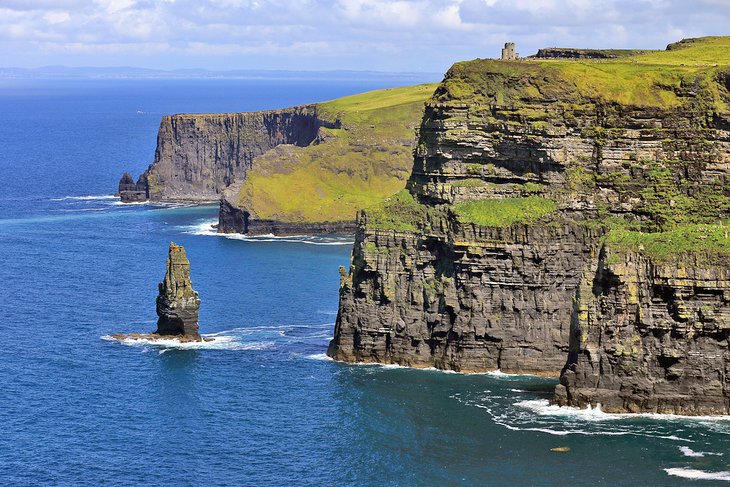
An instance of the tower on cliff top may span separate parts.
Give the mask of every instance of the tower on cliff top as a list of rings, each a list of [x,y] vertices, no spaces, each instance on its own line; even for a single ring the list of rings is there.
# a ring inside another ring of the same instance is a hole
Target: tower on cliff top
[[[515,42],[506,42],[501,52],[501,60],[514,60],[518,59],[519,55],[516,51]]]

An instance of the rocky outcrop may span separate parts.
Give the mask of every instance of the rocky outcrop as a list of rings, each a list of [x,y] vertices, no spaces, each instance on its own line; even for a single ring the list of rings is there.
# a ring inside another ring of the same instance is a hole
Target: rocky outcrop
[[[112,339],[122,342],[135,341],[155,342],[173,340],[183,343],[188,342],[194,342],[213,341],[212,337],[201,337],[199,333],[198,316],[200,305],[200,300],[197,292],[193,289],[190,277],[190,263],[186,256],[185,249],[171,242],[169,247],[165,277],[158,285],[158,296],[156,300],[156,311],[158,316],[157,329],[154,333],[122,333],[111,335]],[[131,179],[131,175],[127,180],[127,185]]]
[[[328,354],[337,360],[388,363],[466,371],[494,370],[562,376],[555,402],[582,407],[599,403],[607,410],[715,414],[728,412],[728,345],[730,228],[721,222],[730,216],[730,117],[724,107],[730,99],[725,71],[706,68],[687,76],[678,71],[671,82],[633,80],[619,92],[601,94],[602,78],[594,84],[569,63],[476,61],[454,65],[427,106],[419,133],[408,191],[415,202],[392,204],[361,213],[350,269],[342,272],[339,312]],[[603,61],[600,69],[613,69]]]
[[[247,210],[234,206],[228,200],[224,199],[220,201],[219,212],[219,221],[217,229],[219,233],[241,233],[251,235],[264,235],[273,234],[278,236],[295,235],[340,234],[350,234],[354,233],[356,226],[355,218],[351,221],[319,222],[286,222],[275,220],[265,220],[253,218]]]
[[[198,314],[200,306],[200,300],[197,292],[193,289],[190,277],[190,263],[186,256],[185,249],[171,242],[167,262],[167,269],[164,279],[159,285],[159,293],[156,303],[158,318],[156,334],[165,336],[169,335],[182,336],[189,338],[200,339],[198,328]]]
[[[555,402],[561,405],[601,407],[606,412],[649,412],[688,415],[730,415],[730,264],[726,259],[710,261],[703,254],[693,253],[660,263],[637,252],[626,252],[606,246],[589,268],[576,296],[571,335],[569,359],[556,390]]]
[[[135,202],[141,202],[146,201],[149,197],[148,190],[148,186],[146,174],[141,175],[136,184],[129,172],[125,172],[119,182],[118,194],[122,202],[128,203]]]

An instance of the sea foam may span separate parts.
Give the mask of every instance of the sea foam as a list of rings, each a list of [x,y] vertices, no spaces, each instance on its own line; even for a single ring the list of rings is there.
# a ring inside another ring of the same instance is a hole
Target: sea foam
[[[670,475],[693,480],[715,480],[730,481],[730,471],[710,472],[688,468],[681,467],[677,468],[666,468],[663,470]]]
[[[194,224],[181,227],[184,233],[192,235],[221,237],[231,240],[237,240],[247,242],[270,242],[297,243],[313,245],[331,246],[352,245],[353,241],[352,237],[315,236],[305,235],[299,235],[277,236],[273,234],[256,235],[254,236],[236,233],[218,233],[214,226],[218,223],[216,219],[208,219]]]
[[[211,340],[201,341],[181,342],[173,338],[165,339],[126,338],[120,341],[108,335],[100,337],[104,340],[117,341],[124,345],[135,347],[153,347],[161,349],[170,350],[174,349],[180,350],[265,350],[273,347],[275,343],[268,341],[258,341],[245,343],[238,341],[235,337],[220,335],[201,335]]]

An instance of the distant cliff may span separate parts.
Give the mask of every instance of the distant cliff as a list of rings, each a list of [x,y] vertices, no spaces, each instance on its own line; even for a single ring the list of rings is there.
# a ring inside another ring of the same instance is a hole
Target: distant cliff
[[[251,168],[254,158],[281,144],[307,146],[314,141],[321,126],[335,126],[318,118],[316,106],[310,105],[277,110],[246,113],[216,114],[183,114],[163,117],[159,129],[154,161],[146,173],[149,189],[149,198],[156,201],[218,201],[225,189],[236,180],[243,179]]]
[[[355,225],[355,214],[360,207],[368,206],[403,188],[408,177],[415,130],[423,110],[423,103],[432,93],[436,85],[418,85],[402,88],[379,90],[316,104],[262,112],[222,114],[176,115],[163,117],[160,127],[154,161],[136,185],[127,173],[120,182],[120,195],[123,201],[139,201],[147,195],[151,201],[221,201],[219,231],[250,233],[306,233],[353,232]]]
[[[608,411],[646,411],[703,414],[730,414],[730,224],[730,37],[682,41],[666,51],[596,61],[583,59],[508,61],[477,60],[453,65],[427,105],[420,129],[408,189],[360,213],[350,269],[342,271],[339,312],[328,354],[338,360],[389,363],[467,371],[501,371],[562,376],[554,401],[577,406],[604,404]]]

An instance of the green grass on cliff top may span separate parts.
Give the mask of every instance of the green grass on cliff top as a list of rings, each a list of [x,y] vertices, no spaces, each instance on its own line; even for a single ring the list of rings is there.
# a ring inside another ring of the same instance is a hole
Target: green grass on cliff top
[[[365,213],[367,217],[368,228],[373,229],[402,231],[405,232],[414,232],[418,230],[419,223],[423,222],[426,218],[429,207],[419,204],[407,189],[402,190],[378,203],[365,209]]]
[[[341,120],[343,129],[322,129],[323,140],[307,147],[281,146],[257,158],[239,193],[236,204],[261,219],[272,219],[287,222],[318,222],[354,220],[356,212],[360,209],[374,205],[403,188],[412,168],[412,147],[415,137],[415,130],[422,116],[424,103],[432,94],[437,84],[428,84],[373,91],[317,104],[321,118],[332,121]]]
[[[727,265],[727,259],[730,254],[730,220],[715,224],[690,224],[680,226],[670,231],[662,232],[646,232],[632,231],[619,228],[612,229],[607,236],[606,242],[609,248],[643,253],[658,262],[668,261],[679,255],[695,254],[706,260],[723,262]]]
[[[489,227],[505,227],[517,223],[528,223],[533,222],[553,212],[558,208],[555,201],[540,196],[531,196],[522,198],[485,199],[458,203],[453,208],[460,222],[465,223],[472,223]]]
[[[529,100],[550,100],[576,104],[599,100],[639,106],[674,107],[683,102],[678,92],[702,88],[720,71],[730,71],[730,36],[686,40],[672,45],[671,49],[615,59],[590,60],[586,59],[527,59],[515,61],[505,61],[482,59],[457,63],[452,67],[434,97],[434,101],[450,101],[504,105],[516,105]],[[728,107],[719,97],[714,86],[710,90],[712,108],[727,112]]]

